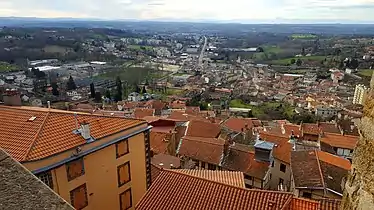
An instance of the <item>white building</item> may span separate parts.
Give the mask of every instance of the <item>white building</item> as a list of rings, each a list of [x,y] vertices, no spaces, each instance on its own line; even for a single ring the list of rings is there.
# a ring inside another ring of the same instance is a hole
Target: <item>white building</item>
[[[361,84],[357,85],[356,84],[355,91],[353,99],[353,104],[359,104],[363,105],[366,99],[369,92],[369,88],[368,88]]]

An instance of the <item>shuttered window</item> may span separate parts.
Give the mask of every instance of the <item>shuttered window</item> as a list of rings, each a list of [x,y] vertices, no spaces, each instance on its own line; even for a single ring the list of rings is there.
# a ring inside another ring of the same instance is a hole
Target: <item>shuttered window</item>
[[[119,187],[131,181],[130,166],[130,162],[128,162],[122,165],[118,166],[117,170],[118,178],[118,185]]]
[[[70,195],[71,203],[75,209],[79,210],[85,208],[88,204],[87,191],[86,184],[84,184],[80,186],[71,191],[70,190]]]
[[[74,180],[76,178],[81,176],[85,174],[84,166],[82,157],[81,159],[80,159],[67,163],[66,166],[68,181]]]
[[[121,194],[120,194],[119,198],[120,196],[120,209],[122,210],[126,210],[132,207],[132,197],[131,188],[127,190]]]
[[[117,143],[116,144],[116,158],[118,158],[124,156],[124,155],[129,153],[129,150],[128,139],[121,141]]]

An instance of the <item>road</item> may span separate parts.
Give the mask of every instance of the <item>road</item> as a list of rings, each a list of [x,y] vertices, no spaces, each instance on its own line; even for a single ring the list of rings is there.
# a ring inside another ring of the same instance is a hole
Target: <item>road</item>
[[[199,57],[198,62],[198,68],[202,66],[203,56],[204,58],[204,53],[206,49],[207,45],[207,37],[204,36],[204,44]]]

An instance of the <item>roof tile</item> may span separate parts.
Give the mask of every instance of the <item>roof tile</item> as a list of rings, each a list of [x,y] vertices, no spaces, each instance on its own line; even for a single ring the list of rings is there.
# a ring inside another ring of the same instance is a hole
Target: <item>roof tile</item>
[[[220,164],[223,152],[224,146],[225,141],[221,139],[196,137],[186,136],[182,138],[180,145],[178,149],[178,154],[181,155],[194,159],[198,160],[217,165]]]
[[[138,210],[149,210],[153,209],[162,210],[167,210],[171,209],[176,210],[184,210],[188,209],[192,210],[204,210],[208,209],[213,210],[240,210],[249,209],[253,210],[272,209],[274,206],[278,209],[283,209],[288,208],[292,198],[292,193],[252,190],[233,186],[181,173],[174,171],[164,170],[161,173],[144,196],[134,208]]]
[[[180,170],[175,170],[175,171],[193,176],[199,177],[218,182],[234,186],[246,188],[245,187],[244,177],[242,172],[232,171],[223,171],[203,170],[183,169],[178,169]]]
[[[324,133],[324,135],[321,139],[321,142],[328,144],[333,147],[340,148],[348,149],[353,150],[356,146],[357,143],[359,139],[359,137],[357,136],[344,135],[331,133]]]
[[[219,135],[221,131],[220,125],[208,122],[206,122],[198,120],[193,120],[189,122],[187,130],[186,136],[200,137],[209,138],[217,138]]]
[[[87,142],[79,135],[72,133],[76,128],[76,121],[73,113],[65,111],[39,108],[13,107],[0,106],[0,147],[4,149],[18,161],[30,161],[44,158],[81,145]],[[96,140],[144,123],[145,121],[121,118],[100,116],[81,113],[77,115],[78,123],[85,121],[90,124],[91,136]],[[32,116],[36,117],[34,121],[28,121]]]

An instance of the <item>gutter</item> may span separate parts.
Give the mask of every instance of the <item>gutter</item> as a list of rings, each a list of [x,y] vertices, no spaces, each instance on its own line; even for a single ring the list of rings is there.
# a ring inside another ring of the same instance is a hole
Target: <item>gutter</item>
[[[134,132],[105,143],[92,148],[78,154],[62,160],[58,162],[32,171],[33,174],[38,174],[58,167],[72,161],[76,160],[80,158],[88,155],[97,151],[105,148],[123,140],[126,139],[130,138],[136,135],[149,130],[153,127],[152,126],[148,126],[148,127],[140,129]]]

